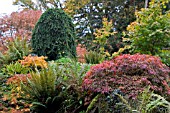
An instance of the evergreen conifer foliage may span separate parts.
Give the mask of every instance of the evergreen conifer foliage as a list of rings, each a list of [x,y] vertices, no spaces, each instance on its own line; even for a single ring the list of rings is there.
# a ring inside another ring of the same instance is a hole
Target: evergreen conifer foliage
[[[62,57],[69,56],[76,56],[75,35],[76,36],[74,29],[74,26],[71,20],[71,19],[63,10],[59,9],[49,9],[43,13],[36,25],[33,31],[32,36],[31,42],[34,54],[40,55],[47,56],[49,60],[54,60],[58,59]]]

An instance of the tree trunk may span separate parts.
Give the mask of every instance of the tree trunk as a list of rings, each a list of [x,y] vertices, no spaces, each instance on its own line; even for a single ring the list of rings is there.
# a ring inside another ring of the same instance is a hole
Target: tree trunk
[[[149,7],[148,6],[148,0],[145,0],[145,8]]]

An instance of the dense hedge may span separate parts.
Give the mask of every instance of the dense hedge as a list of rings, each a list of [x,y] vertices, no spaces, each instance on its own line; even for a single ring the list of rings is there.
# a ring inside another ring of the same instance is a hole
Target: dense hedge
[[[60,9],[48,9],[47,11],[43,13],[36,25],[33,31],[31,42],[32,43],[33,51],[36,54],[40,55],[47,56],[49,60],[55,60],[65,56],[76,56],[75,37],[74,25],[73,24],[70,17],[62,10]]]

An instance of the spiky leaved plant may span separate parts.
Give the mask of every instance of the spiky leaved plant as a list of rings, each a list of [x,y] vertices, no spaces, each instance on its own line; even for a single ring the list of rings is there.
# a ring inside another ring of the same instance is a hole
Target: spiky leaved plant
[[[22,56],[27,56],[32,50],[30,44],[31,43],[28,43],[26,38],[17,37],[12,40],[9,40],[7,44],[6,43],[7,51],[5,53],[1,53],[0,51],[0,66],[3,64],[9,64],[14,61],[18,61],[16,60],[21,59],[24,57]]]

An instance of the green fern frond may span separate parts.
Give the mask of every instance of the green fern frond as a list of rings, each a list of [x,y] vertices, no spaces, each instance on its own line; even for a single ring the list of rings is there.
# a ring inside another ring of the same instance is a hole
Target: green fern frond
[[[164,107],[167,111],[167,113],[170,113],[170,102],[169,102],[163,97],[157,94],[152,94],[151,96],[152,98],[150,99],[152,99],[149,104],[146,105],[146,111],[148,112],[152,112],[153,110],[158,108],[159,107]]]
[[[99,94],[93,98],[91,102],[86,111],[86,113],[89,113],[91,111],[89,110],[93,110],[92,109],[95,105],[99,99],[101,95],[102,94]]]
[[[37,99],[41,101],[42,97],[44,102],[48,97],[53,96],[55,92],[55,88],[56,74],[53,70],[52,68],[47,68],[49,69],[42,69],[41,71],[37,70],[36,71],[36,72],[31,71],[31,77],[29,80],[27,77],[27,84],[22,84],[22,88],[25,93],[30,95],[33,99]]]

